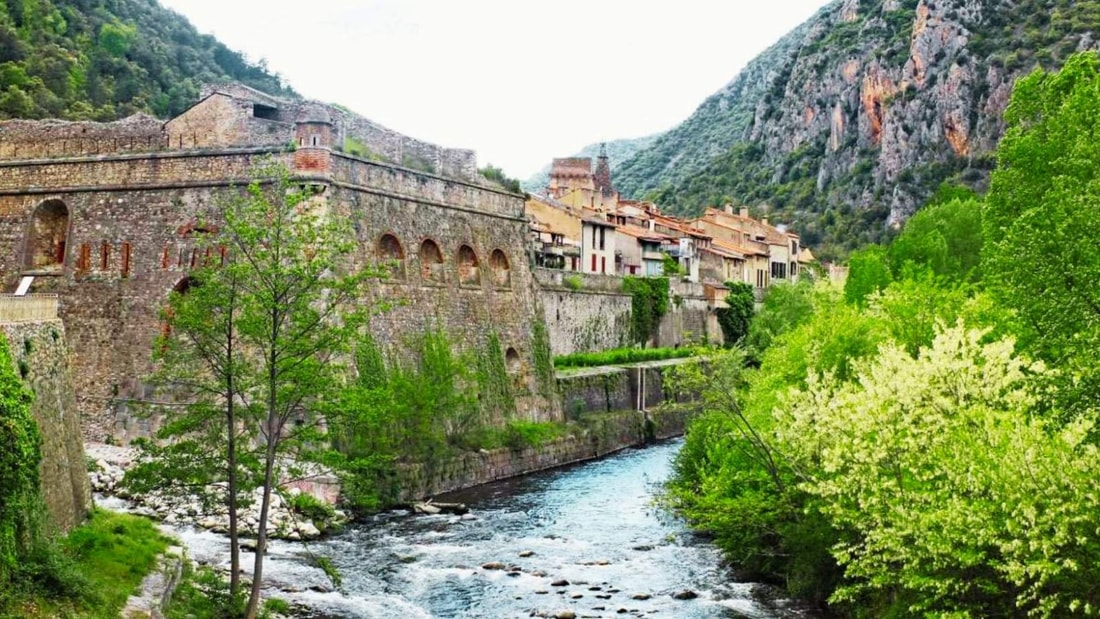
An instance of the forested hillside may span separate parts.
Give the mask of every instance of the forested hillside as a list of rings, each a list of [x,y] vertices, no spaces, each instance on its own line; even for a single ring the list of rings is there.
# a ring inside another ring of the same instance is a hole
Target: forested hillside
[[[1095,47],[1100,23],[1100,2],[1061,0],[837,0],[748,65],[729,85],[705,101],[692,117],[621,166],[616,177],[617,187],[632,197],[649,197],[678,213],[696,213],[705,206],[731,201],[751,205],[770,204],[774,219],[793,222],[806,243],[828,258],[886,236],[889,225],[901,224],[944,180],[952,179],[982,190],[993,163],[992,153],[1003,131],[1002,117],[1014,80],[1035,68],[1055,69],[1075,50]]]
[[[613,175],[621,164],[628,160],[640,150],[649,147],[661,134],[656,134],[651,136],[629,139],[621,139],[603,143]],[[548,184],[551,167],[549,161],[544,168],[521,183],[523,190],[536,193],[543,193]],[[577,153],[567,156],[572,157],[588,157],[594,160],[599,154],[601,147],[601,143],[595,143],[586,146]]]
[[[185,18],[151,0],[0,0],[0,118],[48,118],[111,120],[141,111],[161,117],[173,116],[194,102],[202,83],[232,79],[271,93],[292,94],[291,90],[261,64],[254,64],[208,35],[199,34]]]

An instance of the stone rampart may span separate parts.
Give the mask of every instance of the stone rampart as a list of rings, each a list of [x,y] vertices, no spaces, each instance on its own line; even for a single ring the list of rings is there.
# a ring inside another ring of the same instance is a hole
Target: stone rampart
[[[527,231],[521,196],[477,184],[382,163],[359,160],[318,146],[288,152],[281,148],[256,147],[190,150],[0,162],[0,269],[8,292],[26,272],[37,274],[31,291],[59,295],[59,313],[69,333],[76,388],[89,440],[127,439],[150,434],[159,421],[136,414],[143,402],[157,399],[143,380],[150,368],[152,340],[162,327],[158,314],[170,291],[185,281],[192,266],[202,261],[190,232],[199,221],[217,225],[226,195],[248,182],[250,170],[259,157],[273,156],[292,168],[299,180],[317,185],[331,213],[349,220],[361,245],[352,260],[359,265],[391,261],[390,250],[400,253],[398,277],[371,287],[368,295],[398,302],[374,323],[383,342],[397,344],[430,325],[443,328],[463,346],[479,346],[494,329],[509,357],[510,376],[518,392],[518,414],[529,419],[558,419],[561,410],[535,385],[532,326],[538,313],[535,287],[524,251]],[[422,257],[426,242],[435,248],[431,259]],[[45,229],[45,248],[36,247]],[[43,255],[53,265],[37,266]],[[51,213],[45,225],[41,212]]]
[[[654,438],[667,438],[682,434],[688,413],[680,409],[651,411],[651,435],[647,437],[645,415],[635,411],[623,411],[602,414],[598,418],[590,419],[586,431],[581,436],[569,436],[553,440],[539,446],[515,450],[507,448],[465,454],[431,467],[416,466],[405,469],[400,475],[402,479],[399,500],[409,501],[471,487],[490,482],[598,458],[631,446],[638,446]]]
[[[51,525],[63,533],[84,521],[92,504],[83,447],[79,414],[75,405],[64,326],[60,320],[50,320],[15,322],[0,322],[0,331],[7,340],[13,362],[35,397],[31,408],[42,438],[41,486]]]
[[[620,348],[630,345],[632,296],[622,291],[623,277],[576,273],[536,267],[533,271],[540,285],[539,296],[549,333],[552,352],[555,356]],[[659,326],[657,335],[649,342],[650,346],[675,347],[706,342],[717,344],[723,342],[720,327],[700,284],[672,280],[670,284],[670,301],[668,309]]]
[[[332,107],[334,124],[338,129],[338,144],[342,144],[345,138],[350,137],[366,147],[370,152],[402,166],[422,168],[449,177],[469,179],[475,178],[477,174],[475,153],[471,150],[445,148],[398,133],[351,112]]]
[[[13,120],[0,123],[0,160],[31,159],[68,156],[91,155],[131,152],[146,152],[165,148],[167,140],[163,130],[163,121],[144,114],[139,114],[117,121],[108,123],[88,122],[74,122],[58,120]]]

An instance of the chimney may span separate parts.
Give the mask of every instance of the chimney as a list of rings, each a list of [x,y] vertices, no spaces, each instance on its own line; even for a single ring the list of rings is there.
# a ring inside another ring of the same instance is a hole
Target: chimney
[[[748,219],[749,217],[749,210],[748,208],[744,206],[740,208],[740,212],[739,213],[741,218]]]
[[[724,206],[724,210],[726,214],[732,215],[734,211],[733,212],[733,208],[732,204],[727,204]]]

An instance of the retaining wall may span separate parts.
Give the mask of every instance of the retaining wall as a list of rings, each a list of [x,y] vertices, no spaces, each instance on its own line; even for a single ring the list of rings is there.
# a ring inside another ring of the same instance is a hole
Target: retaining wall
[[[558,385],[570,419],[580,431],[576,435],[560,438],[535,447],[516,450],[507,448],[463,454],[432,467],[419,465],[403,469],[401,476],[399,500],[408,501],[600,457],[630,446],[640,445],[651,440],[682,435],[691,407],[660,407],[670,396],[664,389],[664,375],[669,367],[698,361],[694,359],[678,359],[619,367],[594,368],[558,376]],[[636,409],[643,393],[646,413]],[[568,402],[575,403],[570,410]]]
[[[553,356],[582,352],[600,351],[630,346],[632,296],[622,291],[623,277],[569,272],[554,269],[536,268],[531,270],[539,285],[539,299],[547,327]],[[703,284],[671,280],[669,307],[660,324],[656,336],[647,343],[655,347],[675,347],[705,342],[721,344],[723,340],[716,316],[705,296]]]
[[[66,532],[85,520],[91,505],[91,498],[83,447],[79,416],[73,394],[64,326],[59,319],[34,322],[0,323],[0,331],[7,340],[13,362],[35,397],[31,409],[42,437],[41,486],[51,525],[61,532]]]

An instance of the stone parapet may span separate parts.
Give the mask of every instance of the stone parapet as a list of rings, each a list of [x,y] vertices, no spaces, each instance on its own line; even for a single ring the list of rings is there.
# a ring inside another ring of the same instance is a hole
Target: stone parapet
[[[49,320],[56,320],[58,316],[58,294],[32,294],[21,296],[6,294],[0,294],[0,323],[14,323]]]

